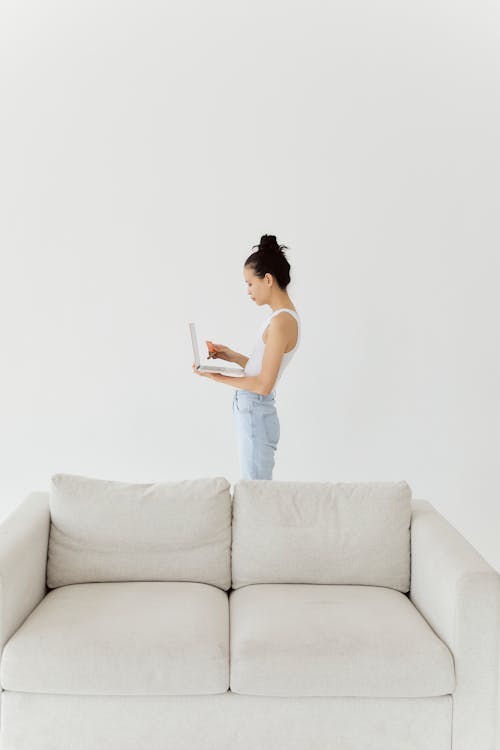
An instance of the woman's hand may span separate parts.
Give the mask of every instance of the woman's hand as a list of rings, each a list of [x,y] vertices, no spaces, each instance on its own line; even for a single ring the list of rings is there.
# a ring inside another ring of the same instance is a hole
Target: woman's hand
[[[208,359],[221,359],[230,362],[235,362],[234,358],[235,352],[228,347],[221,344],[217,344],[211,341],[206,341],[207,346],[209,351],[208,355]]]
[[[214,377],[217,373],[208,372],[204,372],[199,370],[195,368],[195,364],[193,361],[192,365],[192,369],[194,373],[200,376],[209,378],[214,379]]]

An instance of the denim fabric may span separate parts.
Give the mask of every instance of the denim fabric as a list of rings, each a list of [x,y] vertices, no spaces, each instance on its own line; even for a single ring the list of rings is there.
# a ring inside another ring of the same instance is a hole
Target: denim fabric
[[[243,389],[236,389],[233,398],[233,412],[238,445],[241,479],[271,479],[275,461],[275,454],[280,435],[280,425],[275,404],[275,390],[267,396]]]

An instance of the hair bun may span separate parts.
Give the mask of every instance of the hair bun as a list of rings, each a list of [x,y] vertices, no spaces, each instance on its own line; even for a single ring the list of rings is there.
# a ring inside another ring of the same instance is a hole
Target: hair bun
[[[268,234],[262,236],[260,242],[259,246],[259,250],[264,251],[270,250],[273,251],[280,251],[280,248],[277,242],[276,236],[272,235],[266,235]]]

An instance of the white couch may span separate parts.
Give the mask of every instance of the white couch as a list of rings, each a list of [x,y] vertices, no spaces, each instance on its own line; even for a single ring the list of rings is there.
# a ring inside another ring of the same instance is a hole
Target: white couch
[[[453,750],[496,750],[500,617],[500,576],[429,502],[413,499],[407,482],[332,483],[241,480],[233,486],[223,477],[145,484],[130,484],[56,473],[47,492],[32,492],[0,526],[1,750]]]

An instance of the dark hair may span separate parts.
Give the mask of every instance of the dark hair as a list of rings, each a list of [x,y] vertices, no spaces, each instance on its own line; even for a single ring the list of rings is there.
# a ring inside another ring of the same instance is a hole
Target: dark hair
[[[283,249],[289,249],[284,245],[278,245],[275,235],[262,235],[259,245],[251,246],[260,248],[256,252],[252,253],[246,260],[243,266],[248,266],[252,268],[256,276],[263,279],[268,272],[273,275],[281,289],[285,289],[290,282],[290,265],[284,254]]]

